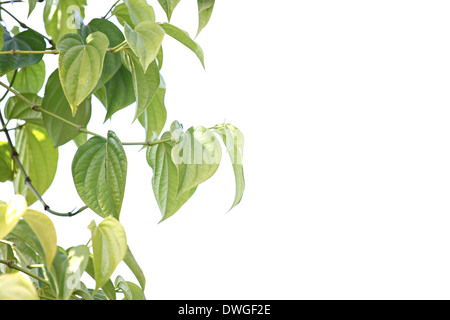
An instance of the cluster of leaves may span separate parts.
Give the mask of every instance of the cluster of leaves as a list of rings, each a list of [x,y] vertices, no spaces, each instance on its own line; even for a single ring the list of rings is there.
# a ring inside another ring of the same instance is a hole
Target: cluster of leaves
[[[38,2],[44,2],[44,22],[47,35],[43,35],[21,22],[0,4],[0,11],[10,15],[25,31],[20,32],[16,26],[10,33],[4,25],[0,26],[0,76],[5,76],[10,84],[0,83],[7,90],[2,100],[12,93],[0,114],[1,130],[7,137],[7,142],[0,142],[0,182],[12,181],[17,196],[8,204],[0,201],[0,266],[0,299],[17,298],[66,299],[116,299],[116,291],[122,292],[126,299],[144,299],[145,277],[127,245],[125,231],[119,222],[127,177],[127,157],[123,146],[140,145],[145,148],[148,164],[153,170],[152,186],[163,220],[173,216],[192,196],[199,185],[212,177],[217,170],[222,156],[221,139],[233,164],[236,183],[236,192],[233,207],[241,201],[245,186],[242,162],[243,135],[235,126],[226,123],[209,128],[197,126],[185,130],[178,121],[173,122],[168,131],[163,132],[167,119],[165,103],[166,85],[161,74],[163,59],[162,41],[168,35],[194,52],[204,67],[204,55],[200,46],[184,31],[169,23],[172,13],[180,0],[159,0],[169,22],[157,23],[153,8],[144,0],[118,0],[104,18],[94,19],[88,23],[83,22],[87,0],[29,0],[29,15],[33,12]],[[72,163],[73,180],[78,194],[88,208],[104,218],[98,226],[93,222],[89,227],[92,232],[91,246],[82,245],[65,250],[57,246],[54,225],[45,214],[27,208],[39,200],[47,212],[54,213],[41,197],[53,182],[58,164],[58,148],[73,140],[78,148]],[[144,129],[143,142],[124,143],[112,130],[102,136],[87,129],[91,116],[93,95],[106,107],[106,121],[119,111],[135,104],[134,118]],[[199,25],[197,36],[208,23],[214,7],[214,0],[198,0]],[[121,260],[128,265],[138,280],[139,286],[118,276],[113,283],[110,278]],[[44,58],[58,56],[58,67],[47,79]],[[81,279],[81,275],[86,272],[97,282],[95,289],[88,289]],[[111,18],[116,18],[118,25],[112,22]],[[38,95],[44,87],[43,97]],[[14,131],[14,139],[9,135]]]

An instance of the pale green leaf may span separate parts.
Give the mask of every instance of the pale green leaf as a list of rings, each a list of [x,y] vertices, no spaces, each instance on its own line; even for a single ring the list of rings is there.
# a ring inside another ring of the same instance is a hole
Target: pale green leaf
[[[148,71],[147,70],[150,64],[154,61],[157,56],[161,46],[165,33],[163,29],[157,23],[149,21],[139,23],[133,30],[129,25],[125,25],[125,36],[127,40],[128,44],[131,49],[139,59],[144,71]]]
[[[125,297],[124,296],[124,300],[133,300],[133,296],[131,291],[129,287],[127,282],[123,279],[123,277],[119,275],[119,276],[116,277],[115,283],[115,287],[120,290],[121,290]]]
[[[216,137],[210,131],[203,127],[199,126],[189,128],[181,138],[181,142],[172,149],[172,158],[178,169],[179,179],[179,187],[178,194],[180,195],[197,186],[212,177],[217,170],[219,166],[222,154],[220,144]]]
[[[112,216],[118,219],[120,215],[125,189],[127,170],[127,160],[125,152],[120,141],[114,133],[110,131],[106,140],[100,137],[93,137],[79,148],[74,158],[72,165],[72,173],[77,191],[82,200],[95,212],[103,217]]]
[[[93,257],[96,285],[96,291],[104,285],[108,281],[118,265],[125,257],[127,250],[127,241],[125,231],[123,227],[118,220],[112,217],[107,217],[96,227],[95,223],[91,223],[90,227],[92,234],[92,239]]]
[[[0,141],[0,182],[5,182],[13,179],[14,177],[14,162],[12,158],[11,157],[11,151],[8,143],[6,142]]]
[[[83,44],[81,37],[77,34],[68,34],[64,36],[58,44],[58,48],[60,52],[59,63],[59,71],[61,83],[65,94],[74,115],[75,115],[78,107],[95,89],[102,74],[104,58],[109,45],[109,41],[106,35],[100,32],[94,32],[87,37],[86,44]]]
[[[181,43],[193,51],[199,59],[202,64],[202,65],[205,69],[204,57],[204,54],[202,48],[193,40],[192,39],[186,31],[184,31],[173,25],[168,23],[159,24],[166,33],[168,35],[179,41]]]
[[[148,4],[146,0],[124,0],[124,2],[127,7],[129,11],[130,18],[134,25],[136,26],[140,23],[146,21],[156,22],[155,21],[155,14],[153,8],[149,5]]]
[[[39,300],[37,292],[33,284],[30,279],[26,276],[20,273],[13,274],[6,274],[0,275],[0,300]]]
[[[0,202],[0,240],[5,238],[15,227],[21,218],[25,213],[27,209],[27,203],[24,197],[20,195],[16,195],[10,200],[8,204]]]
[[[128,288],[132,295],[132,300],[146,300],[145,294],[144,293],[142,289],[137,285],[131,282],[127,281]]]
[[[49,78],[45,89],[45,93],[41,108],[46,110],[64,119],[81,126],[84,128],[88,125],[91,115],[91,96],[86,99],[78,106],[78,110],[75,116],[72,115],[72,111],[62,88],[58,70],[56,70]],[[58,147],[70,141],[79,135],[78,129],[59,120],[45,113],[42,116],[43,122],[52,141],[55,147]]]
[[[127,252],[123,260],[133,273],[143,289],[145,289],[146,279],[144,274],[142,270],[133,255],[131,251],[128,246]]]
[[[173,11],[180,1],[181,0],[158,0],[161,6],[164,10],[166,13],[168,20],[169,21],[170,21]]]
[[[28,16],[32,15],[31,14],[34,10],[36,6],[37,2],[37,0],[28,0],[29,6]]]
[[[52,142],[45,129],[39,126],[30,123],[16,130],[16,148],[19,154],[19,159],[39,194],[43,195],[51,185],[55,176],[58,162],[58,149],[55,149]],[[27,187],[25,183],[25,178],[20,170],[14,179],[15,193],[24,195],[29,205],[33,204],[37,199]]]
[[[33,110],[30,104],[16,96],[12,96],[7,102],[5,108],[5,115],[8,120],[16,119],[21,120],[27,121],[27,122],[42,126],[43,124],[42,118],[42,114]],[[23,96],[36,105],[40,105],[42,102],[42,98],[33,93],[24,93]]]
[[[208,23],[212,14],[215,2],[215,0],[198,0],[199,23],[197,34],[197,37],[203,29]]]
[[[25,67],[18,71],[14,79],[12,87],[18,91],[22,94],[27,93],[31,93],[38,94],[42,88],[44,84],[45,80],[46,72],[44,60],[41,60],[40,62],[34,65],[29,66]],[[14,71],[12,71],[7,74],[8,81],[11,83],[14,75]]]
[[[127,24],[132,27],[134,27],[134,23],[131,19],[129,10],[125,3],[121,3],[115,7],[112,13],[117,19],[120,25],[125,26],[123,25]]]

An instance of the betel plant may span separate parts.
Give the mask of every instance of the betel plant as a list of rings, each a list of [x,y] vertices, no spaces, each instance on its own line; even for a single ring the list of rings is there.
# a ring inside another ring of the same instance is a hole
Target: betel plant
[[[199,185],[210,178],[216,171],[222,156],[220,139],[225,146],[233,165],[236,183],[236,192],[233,207],[241,201],[245,185],[242,165],[243,135],[235,126],[225,123],[209,128],[198,126],[184,130],[180,122],[174,121],[163,134],[167,117],[165,105],[166,86],[161,73],[163,58],[162,41],[167,36],[172,37],[193,51],[204,67],[204,53],[188,33],[169,23],[172,13],[180,0],[159,0],[169,22],[157,23],[153,7],[144,0],[119,0],[102,16],[87,23],[83,21],[88,6],[85,0],[28,0],[28,17],[38,4],[43,6],[46,35],[33,29],[14,15],[9,7],[15,0],[0,2],[0,14],[9,17],[17,24],[9,29],[2,23],[0,30],[0,86],[6,89],[1,100],[0,119],[4,142],[0,142],[0,182],[12,182],[16,196],[7,203],[0,201],[0,299],[144,299],[145,277],[127,244],[125,230],[119,221],[127,176],[127,158],[124,148],[131,145],[145,147],[148,164],[153,170],[152,187],[164,221],[175,214],[194,193]],[[58,148],[73,141],[78,148],[72,163],[72,175],[77,192],[85,206],[76,211],[67,213],[54,211],[42,197],[53,181],[58,163]],[[106,119],[111,119],[116,112],[123,109],[134,114],[134,124],[143,126],[142,142],[123,142],[112,130],[103,135],[88,130],[94,96],[106,109]],[[88,244],[64,249],[58,246],[55,228],[49,216],[73,217],[83,212],[88,208],[102,217],[98,225],[93,221],[89,226],[91,239],[81,239]],[[214,8],[214,0],[198,0],[199,25],[197,36],[207,24]],[[137,283],[124,280],[120,275],[112,279],[117,266],[123,260],[136,277]],[[58,60],[58,68],[46,79],[44,58]],[[40,203],[47,214],[28,208],[35,202]],[[90,276],[95,286],[88,288],[84,279]]]

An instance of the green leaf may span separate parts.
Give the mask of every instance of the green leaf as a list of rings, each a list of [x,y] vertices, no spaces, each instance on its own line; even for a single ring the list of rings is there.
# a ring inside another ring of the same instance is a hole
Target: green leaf
[[[165,125],[167,117],[167,113],[164,102],[165,98],[166,90],[166,85],[161,75],[160,81],[160,85],[150,104],[146,109],[144,113],[139,116],[139,121],[144,128],[146,132],[146,141],[150,141],[155,131],[158,137]]]
[[[50,282],[57,296],[55,297],[59,300],[69,300],[73,292],[80,287],[81,277],[86,269],[89,259],[90,254],[88,246],[83,245],[71,248],[66,252],[60,249],[56,253],[50,272]]]
[[[123,25],[127,24],[132,27],[134,27],[134,23],[131,19],[129,10],[125,3],[121,3],[115,7],[112,13],[112,15],[116,16],[117,19],[120,25],[125,26]]]
[[[25,31],[13,37],[4,29],[3,41],[4,41],[3,51],[19,50],[30,51],[44,51],[46,48],[45,40],[42,36],[35,32],[30,30]],[[28,66],[36,64],[42,60],[43,54],[28,54],[24,55],[0,55],[0,77],[11,71]]]
[[[13,180],[14,176],[14,162],[11,157],[11,151],[9,146],[7,142],[0,141],[0,182],[4,182],[8,181]]]
[[[53,260],[56,254],[57,250],[57,237],[55,228],[50,218],[44,214],[40,212],[34,210],[28,209],[24,215],[24,219],[34,233],[34,234],[41,245],[43,250],[43,258],[47,266],[51,266]]]
[[[128,288],[132,295],[132,300],[146,300],[145,294],[144,293],[142,289],[137,285],[131,282],[127,281]]]
[[[197,34],[197,37],[203,29],[208,23],[212,14],[214,6],[215,0],[198,0],[199,23]]]
[[[0,27],[0,47],[3,48],[4,46],[4,35],[5,31],[3,27]],[[0,21],[2,20],[0,15]]]
[[[29,17],[34,10],[36,6],[37,2],[37,0],[28,0],[29,5],[29,9],[28,16]]]
[[[21,120],[27,121],[28,123],[32,123],[38,125],[43,126],[42,114],[33,110],[32,109],[29,103],[26,102],[16,96],[12,96],[7,102],[5,108],[5,115],[8,120],[16,119]],[[42,102],[42,98],[33,93],[26,93],[22,95],[36,105],[40,105]]]
[[[162,44],[156,58],[158,66],[158,69],[161,70],[163,65],[164,56],[163,55],[163,49]]]
[[[193,40],[191,38],[188,33],[171,24],[167,23],[165,23],[159,24],[166,33],[168,35],[179,41],[181,43],[193,51],[197,56],[202,64],[202,65],[205,69],[204,57],[204,54],[202,48]]]
[[[78,148],[83,145],[83,144],[87,142],[87,134],[85,133],[81,133],[78,135],[73,139],[75,143]]]
[[[199,126],[189,128],[182,137],[182,141],[173,148],[172,153],[172,158],[178,169],[179,179],[179,187],[178,194],[180,195],[197,186],[212,177],[218,168],[222,156],[220,144],[215,136],[210,131],[203,127]]]
[[[8,274],[0,275],[0,300],[39,300],[39,298],[35,288],[32,282],[21,273],[16,273],[14,274]]]
[[[184,193],[179,194],[179,174],[176,166],[172,159],[172,153],[174,142],[167,142],[151,146],[147,151],[147,160],[154,173],[152,180],[152,185],[155,197],[161,212],[162,216],[161,222],[167,219],[176,213],[196,191],[196,186]],[[161,139],[167,139],[171,137],[170,132],[166,132]]]
[[[155,21],[155,14],[153,8],[149,5],[148,4],[146,0],[124,0],[124,2],[127,7],[129,11],[130,18],[134,25],[136,26],[140,23],[146,21],[156,22]]]
[[[41,196],[42,196],[52,183],[56,173],[58,158],[58,150],[54,148],[51,140],[44,128],[29,123],[16,131],[16,148],[19,154],[19,159],[31,179],[34,186]],[[15,193],[24,195],[29,205],[33,204],[37,200],[30,190],[26,187],[24,174],[19,170],[14,180]]]
[[[47,33],[53,40],[56,44],[66,33],[76,33],[77,31],[73,14],[74,11],[78,11],[83,18],[84,16],[84,6],[86,6],[86,0],[46,0],[44,10],[44,22]]]
[[[75,115],[78,107],[95,89],[102,73],[104,58],[109,45],[109,41],[106,35],[100,32],[96,32],[87,36],[86,44],[83,44],[81,37],[77,34],[68,34],[64,36],[58,44],[58,48],[60,52],[59,65],[59,72],[62,86],[67,99],[72,110],[73,115]]]
[[[76,10],[73,11],[73,16],[76,29],[77,29],[77,32],[81,37],[84,45],[86,43],[86,39],[88,35],[92,33],[89,27],[85,25],[83,18],[80,13]]]
[[[123,260],[133,273],[143,289],[145,289],[146,280],[143,272],[133,255],[131,251],[128,246],[127,251],[127,252]]]
[[[67,100],[60,82],[59,73],[57,69],[49,78],[45,89],[45,93],[41,108],[46,110],[60,117],[85,128],[89,123],[91,115],[91,97],[89,97],[80,104],[78,108],[78,112],[73,117],[70,106]],[[70,141],[79,135],[78,129],[44,113],[42,116],[45,127],[55,147],[58,147]]]
[[[144,71],[148,71],[147,70],[150,64],[154,61],[157,56],[163,40],[165,33],[158,23],[148,21],[137,24],[134,30],[127,25],[125,25],[125,36],[129,45],[131,49],[139,59]]]
[[[12,87],[18,91],[22,94],[27,93],[31,93],[38,94],[42,88],[45,82],[46,70],[44,60],[41,60],[40,62],[34,65],[29,66],[25,67],[18,71],[14,79]],[[7,74],[8,82],[11,83],[14,76],[14,71],[12,71]]]
[[[90,31],[95,32],[99,31],[106,35],[109,41],[109,47],[114,47],[122,43],[125,39],[125,38],[120,29],[113,23],[105,19],[93,19],[88,25]],[[114,75],[121,69],[122,63],[120,55],[107,52],[105,56],[102,74],[98,82],[95,91],[101,87],[114,77]]]
[[[89,227],[92,233],[92,239],[93,257],[96,285],[96,291],[104,285],[108,281],[118,265],[125,257],[127,250],[127,243],[125,231],[123,227],[118,220],[112,217],[106,217],[97,227],[93,221]]]
[[[95,212],[103,217],[112,216],[118,219],[120,215],[125,189],[127,170],[127,160],[125,152],[121,143],[113,131],[109,131],[107,140],[100,137],[94,137],[89,140],[79,148],[74,158],[72,166],[72,172],[76,188],[82,200]]]
[[[245,183],[243,167],[243,159],[244,137],[240,130],[234,126],[230,124],[225,124],[220,126],[216,129],[214,131],[218,133],[221,137],[224,143],[231,160],[235,176],[236,186],[236,193],[234,202],[230,210],[240,203],[244,193],[245,187]]]
[[[136,98],[134,93],[133,80],[131,73],[127,69],[126,67],[122,65],[118,72],[114,75],[112,79],[107,82],[104,86],[95,92],[95,96],[100,100],[105,107],[107,111],[105,121],[111,118],[113,114],[122,109],[130,105],[136,101]]]
[[[123,278],[121,275],[117,276],[115,282],[115,286],[116,288],[121,290],[125,297],[124,300],[133,300],[133,296],[131,291],[127,283]]]
[[[180,1],[181,0],[158,0],[161,6],[164,10],[166,13],[168,20],[169,21],[170,21],[173,11]]]
[[[133,84],[136,100],[136,112],[134,120],[138,119],[140,115],[144,113],[146,109],[150,104],[158,90],[160,86],[160,75],[157,64],[153,61],[147,71],[145,73],[138,59],[134,54],[134,53],[128,50],[121,51],[124,64],[131,72],[133,79]]]
[[[110,300],[116,300],[116,294],[114,285],[110,279],[100,288],[102,289],[105,296]],[[86,271],[95,281],[95,277],[94,262],[91,254],[88,264]],[[94,299],[100,292],[97,292],[97,293],[93,295]]]
[[[12,198],[8,204],[0,202],[0,240],[5,238],[16,226],[21,218],[25,213],[27,209],[27,205],[26,201],[24,197],[19,195],[17,195]]]

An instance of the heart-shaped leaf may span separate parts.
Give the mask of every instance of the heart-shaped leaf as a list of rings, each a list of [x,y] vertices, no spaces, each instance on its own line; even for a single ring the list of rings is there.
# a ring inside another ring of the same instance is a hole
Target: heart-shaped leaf
[[[118,220],[112,217],[106,217],[97,227],[94,220],[89,227],[92,233],[92,239],[93,257],[96,285],[96,291],[104,285],[108,281],[118,265],[124,258],[128,249],[126,235],[123,227]]]
[[[89,35],[86,39],[86,44],[84,44],[81,37],[77,34],[68,34],[64,36],[58,44],[58,48],[60,52],[59,65],[59,71],[61,83],[65,94],[74,115],[76,114],[78,106],[94,91],[102,74],[104,58],[109,45],[109,41],[106,35],[100,32],[96,32]]]
[[[72,165],[72,172],[76,188],[82,200],[95,212],[103,217],[112,216],[118,219],[120,215],[125,189],[127,170],[127,160],[125,152],[121,143],[114,132],[110,131],[106,140],[100,137],[94,137],[89,140],[79,148],[74,158]]]
[[[124,3],[128,9],[130,18],[134,25],[137,25],[142,22],[146,21],[150,21],[155,22],[155,14],[153,8],[148,4],[146,0],[124,0]]]
[[[22,94],[27,93],[31,93],[38,94],[42,88],[44,84],[45,80],[46,72],[44,60],[41,60],[40,62],[34,65],[28,66],[21,69],[15,76],[14,81],[12,87],[18,91]],[[12,71],[7,74],[8,81],[11,83],[14,76],[14,71]]]

